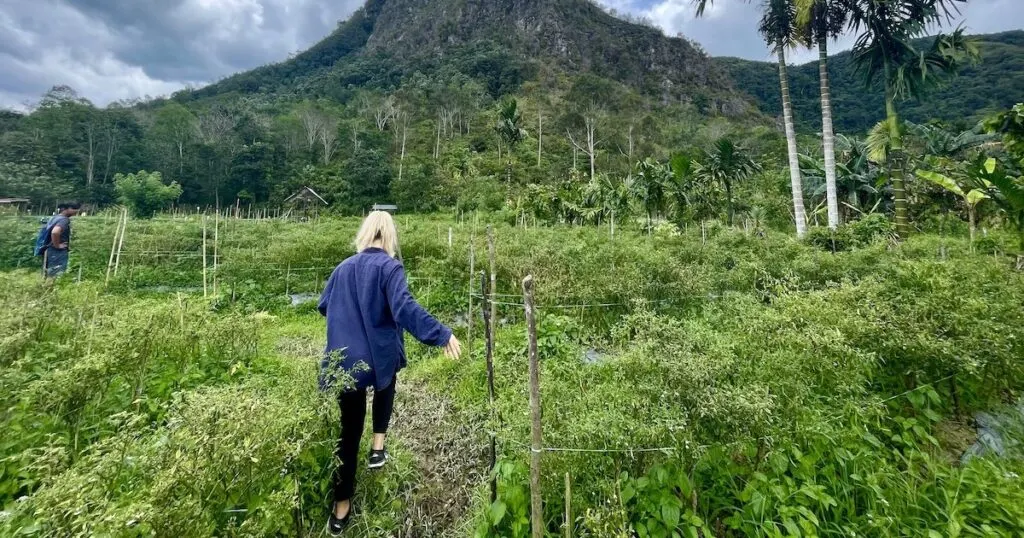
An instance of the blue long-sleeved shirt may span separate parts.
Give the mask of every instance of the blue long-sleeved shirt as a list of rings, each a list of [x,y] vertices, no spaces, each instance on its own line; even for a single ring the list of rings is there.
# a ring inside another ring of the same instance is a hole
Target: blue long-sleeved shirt
[[[398,370],[406,365],[402,330],[406,330],[422,343],[434,346],[446,346],[453,332],[426,312],[413,298],[408,290],[404,269],[401,263],[379,248],[370,248],[347,259],[337,266],[328,280],[320,299],[318,309],[327,319],[327,343],[324,359],[321,363],[320,387],[324,390],[332,385],[337,368],[342,368],[353,376],[357,389],[372,386],[378,390],[388,388]]]

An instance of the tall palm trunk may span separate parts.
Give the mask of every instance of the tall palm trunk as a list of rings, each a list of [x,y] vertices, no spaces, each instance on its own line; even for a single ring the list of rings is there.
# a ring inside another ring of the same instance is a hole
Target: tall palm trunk
[[[905,190],[904,167],[904,157],[902,137],[899,124],[899,118],[892,89],[887,86],[886,93],[886,111],[890,142],[890,151],[888,157],[895,209],[896,233],[901,239],[905,239],[909,234],[908,203]]]
[[[797,236],[802,239],[806,234],[806,215],[803,200],[803,196],[792,108],[790,97],[784,49],[780,46],[777,51],[779,63],[779,68],[786,139],[791,181],[791,185],[794,208],[794,216],[796,223]]]
[[[839,225],[840,219],[837,196],[836,177],[835,144],[830,93],[830,85],[828,69],[828,59],[827,36],[823,35],[818,39],[820,87],[822,112],[822,129],[826,184],[826,198],[829,228],[834,229]]]

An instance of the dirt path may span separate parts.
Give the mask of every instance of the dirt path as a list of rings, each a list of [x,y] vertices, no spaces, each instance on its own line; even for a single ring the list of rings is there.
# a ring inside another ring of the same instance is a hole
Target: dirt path
[[[468,527],[468,511],[480,484],[486,481],[486,434],[479,425],[468,424],[456,415],[447,398],[433,393],[427,387],[403,380],[399,387],[394,418],[392,422],[392,433],[405,450],[411,452],[419,479],[417,486],[405,493],[406,516],[401,528],[401,536],[410,538],[429,537],[464,537],[472,535],[472,529]]]

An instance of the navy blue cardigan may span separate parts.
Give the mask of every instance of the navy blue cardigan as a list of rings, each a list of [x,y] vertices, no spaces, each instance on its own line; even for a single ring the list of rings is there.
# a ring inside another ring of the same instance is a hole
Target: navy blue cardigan
[[[413,298],[408,289],[404,269],[401,263],[379,248],[370,248],[347,259],[337,266],[328,280],[319,302],[318,309],[327,319],[327,342],[325,357],[321,363],[320,387],[325,390],[333,384],[337,369],[341,368],[350,373],[359,389],[371,386],[378,390],[386,389],[392,382],[397,371],[406,365],[402,329],[406,330],[422,343],[434,346],[446,346],[453,332],[426,312]]]

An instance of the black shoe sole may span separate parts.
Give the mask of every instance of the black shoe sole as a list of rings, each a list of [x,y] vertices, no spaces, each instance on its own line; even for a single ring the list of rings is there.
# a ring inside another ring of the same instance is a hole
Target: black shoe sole
[[[368,463],[368,469],[375,470],[379,469],[383,467],[387,464],[389,458],[385,458],[383,461],[376,463]]]

